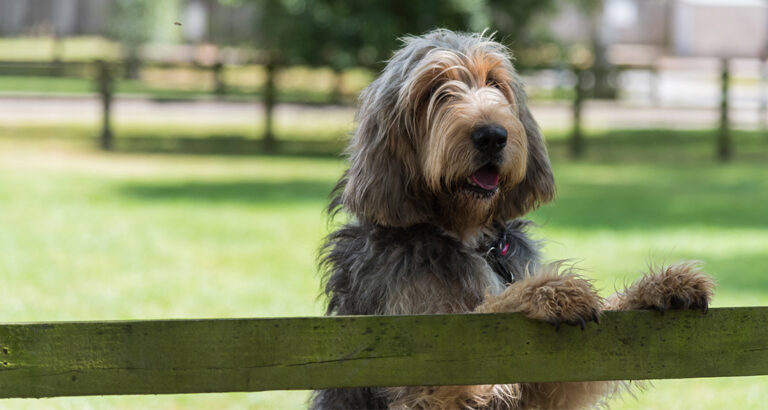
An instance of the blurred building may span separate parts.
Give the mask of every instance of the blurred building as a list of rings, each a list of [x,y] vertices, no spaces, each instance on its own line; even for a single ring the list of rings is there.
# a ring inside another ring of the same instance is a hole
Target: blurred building
[[[589,42],[600,41],[622,57],[630,58],[631,50],[636,54],[720,57],[765,57],[768,46],[768,4],[763,0],[605,0],[602,10],[591,16],[571,5],[564,6],[549,23],[550,31],[563,42]]]
[[[549,17],[545,25],[554,36],[564,43],[599,43],[605,45],[617,59],[648,59],[658,55],[764,57],[768,46],[768,5],[765,0],[605,0],[596,13],[588,13],[569,2],[563,1],[558,14]],[[145,41],[159,43],[189,43],[212,42],[222,44],[244,43],[252,37],[254,28],[252,23],[257,11],[257,2],[246,2],[236,6],[225,6],[213,0],[0,0],[0,36],[37,35],[69,36],[92,35],[114,36],[114,26],[127,22],[114,19],[114,11],[119,5],[142,3],[152,11],[143,18],[153,21],[141,30],[147,32]],[[181,29],[175,29],[172,24],[177,21],[183,22]]]
[[[110,36],[114,34],[113,26],[124,22],[114,20],[117,6],[143,3],[149,11],[143,18],[154,23],[149,25],[147,36],[151,42],[189,42],[212,41],[225,42],[246,41],[253,32],[252,22],[255,12],[255,3],[245,3],[236,7],[222,5],[214,0],[0,0],[0,36],[47,35],[61,36],[98,35]],[[173,29],[173,23],[179,21],[184,23],[180,30]]]
[[[766,49],[768,45],[768,6],[764,0],[679,0],[676,4],[673,23],[674,35],[671,44],[675,54],[695,56],[741,57],[766,56]]]
[[[103,34],[107,28],[107,19],[104,17],[109,15],[109,9],[115,1],[105,0],[0,0],[0,35],[8,36],[42,34],[71,35],[80,35]]]

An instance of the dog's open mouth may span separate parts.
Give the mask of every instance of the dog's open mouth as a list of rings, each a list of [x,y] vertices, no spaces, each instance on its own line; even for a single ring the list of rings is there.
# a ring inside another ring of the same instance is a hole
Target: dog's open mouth
[[[486,164],[473,173],[468,179],[464,189],[480,195],[486,197],[492,196],[498,189],[499,181],[499,172],[497,167],[491,164]]]

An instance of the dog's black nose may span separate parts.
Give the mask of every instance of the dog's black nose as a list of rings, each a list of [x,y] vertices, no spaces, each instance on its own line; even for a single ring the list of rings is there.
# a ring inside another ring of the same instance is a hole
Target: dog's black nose
[[[505,147],[507,140],[507,131],[501,126],[497,124],[488,124],[477,127],[471,132],[471,137],[473,144],[477,150],[484,154],[493,155],[498,153]]]

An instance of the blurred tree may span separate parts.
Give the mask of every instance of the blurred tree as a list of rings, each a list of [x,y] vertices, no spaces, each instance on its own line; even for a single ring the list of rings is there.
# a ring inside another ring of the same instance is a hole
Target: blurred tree
[[[261,50],[262,58],[266,73],[264,92],[265,125],[263,138],[266,150],[273,149],[275,141],[273,127],[273,113],[276,102],[276,93],[275,80],[278,65],[287,63],[291,56],[290,49],[284,50],[281,46],[285,39],[289,39],[288,43],[296,44],[298,38],[293,35],[291,28],[299,28],[308,22],[296,20],[291,21],[291,15],[282,0],[262,0],[260,8],[257,12],[255,37],[257,49]],[[224,2],[232,4],[232,0]]]
[[[570,0],[575,2],[584,13],[588,16],[590,21],[592,61],[590,71],[594,79],[593,83],[591,96],[597,98],[614,99],[617,95],[617,88],[615,83],[615,79],[617,75],[616,68],[609,62],[607,52],[607,45],[604,31],[603,14],[605,0]]]
[[[340,76],[344,69],[355,66],[379,68],[382,63],[398,45],[397,37],[410,33],[417,34],[436,27],[447,27],[463,30],[468,30],[471,12],[464,6],[468,1],[447,2],[436,0],[427,0],[416,2],[405,0],[358,2],[342,0],[259,0],[260,8],[257,20],[256,45],[262,54],[267,74],[264,97],[266,114],[265,140],[269,145],[273,140],[271,114],[276,98],[274,76],[280,66],[298,64],[332,67],[337,76],[334,99],[340,97]],[[225,3],[234,3],[230,0]]]
[[[377,69],[398,45],[398,38],[406,34],[419,34],[438,27],[445,27],[464,31],[469,30],[472,17],[472,9],[465,6],[473,1],[452,1],[424,0],[417,2],[402,0],[366,2],[353,2],[342,0],[315,0],[313,9],[305,9],[312,14],[309,18],[312,24],[306,26],[307,38],[321,39],[319,44],[305,41],[302,55],[305,63],[313,65],[325,65],[331,67],[338,76],[333,96],[337,101],[340,96],[341,74],[343,70],[353,66],[361,66]]]
[[[221,4],[240,5],[246,2],[257,5],[255,28],[256,49],[260,51],[267,75],[264,97],[266,115],[265,141],[272,143],[271,114],[276,97],[274,77],[280,66],[299,64],[331,67],[337,76],[333,98],[337,100],[341,94],[341,73],[346,69],[354,66],[380,69],[384,62],[399,45],[399,38],[408,34],[416,35],[439,27],[462,31],[481,31],[488,27],[499,32],[499,38],[509,42],[524,37],[533,18],[541,12],[552,8],[553,0],[422,0],[417,2],[409,0],[374,0],[365,2],[344,0],[219,0]]]
[[[139,77],[140,66],[139,47],[150,39],[154,22],[153,12],[158,3],[163,3],[150,0],[115,0],[110,17],[110,35],[121,43],[123,57],[125,62],[125,78],[134,79]]]
[[[182,4],[181,0],[163,0],[154,2],[152,13],[153,20],[157,22],[154,26],[152,32],[152,40],[164,43],[175,43],[181,40],[183,30],[171,23],[179,19]]]
[[[542,40],[541,34],[533,32],[532,27],[536,17],[544,13],[554,11],[556,7],[555,0],[486,0],[490,27],[499,33],[500,37],[514,50],[533,46]]]
[[[507,42],[515,42],[530,39],[530,24],[541,12],[553,9],[554,0],[451,0],[424,0],[417,2],[406,0],[383,0],[360,2],[345,0],[259,0],[262,9],[261,18],[257,23],[259,34],[257,47],[279,56],[283,64],[303,64],[315,66],[326,66],[339,70],[354,66],[379,68],[382,63],[398,45],[398,38],[407,34],[417,34],[439,27],[462,31],[479,31],[488,28],[499,33],[499,38]]]

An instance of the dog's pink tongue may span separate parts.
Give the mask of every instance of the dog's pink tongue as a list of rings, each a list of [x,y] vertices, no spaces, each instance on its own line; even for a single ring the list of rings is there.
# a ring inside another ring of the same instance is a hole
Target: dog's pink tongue
[[[491,190],[495,189],[498,185],[499,179],[499,173],[494,169],[490,167],[482,167],[471,176],[473,182],[482,188],[487,190]]]

